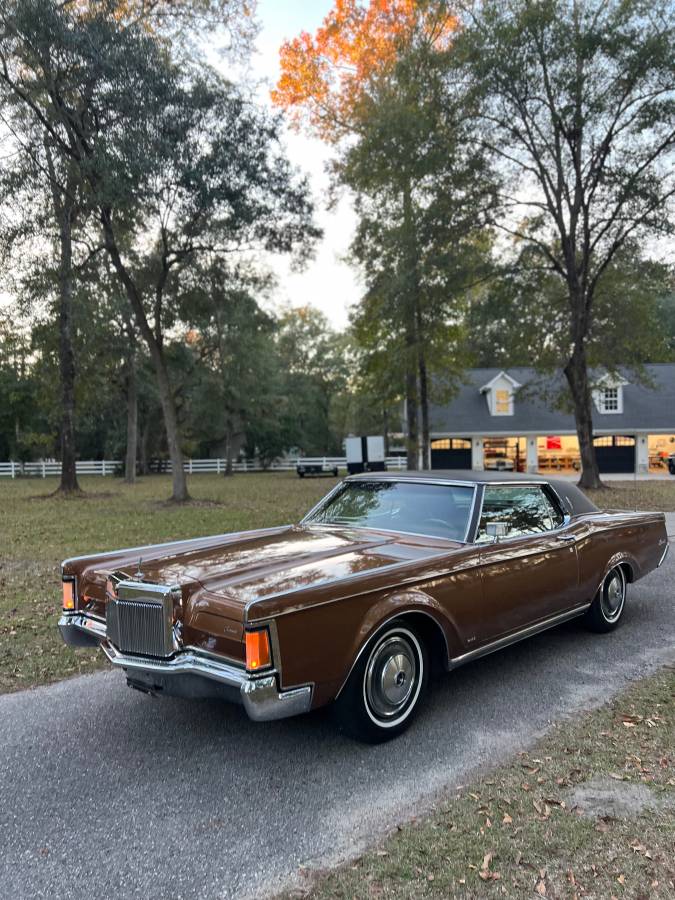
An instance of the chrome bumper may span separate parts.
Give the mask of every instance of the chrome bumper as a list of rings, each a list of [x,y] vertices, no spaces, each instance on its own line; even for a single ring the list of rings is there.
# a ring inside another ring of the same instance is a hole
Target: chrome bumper
[[[285,718],[309,711],[311,705],[312,687],[307,685],[284,691],[278,691],[276,673],[264,673],[258,676],[251,676],[244,669],[194,649],[183,650],[167,660],[126,655],[115,648],[106,638],[105,622],[80,614],[63,614],[58,624],[65,642],[72,646],[100,646],[113,665],[126,671],[128,675],[139,673],[164,677],[185,675],[202,677],[219,683],[235,690],[249,717],[254,721],[267,721]]]
[[[657,565],[657,568],[661,567],[669,553],[670,545],[667,541],[665,549]]]

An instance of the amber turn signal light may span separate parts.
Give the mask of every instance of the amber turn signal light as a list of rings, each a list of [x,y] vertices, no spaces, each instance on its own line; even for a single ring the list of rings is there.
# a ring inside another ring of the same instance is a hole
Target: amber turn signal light
[[[75,582],[72,580],[63,580],[62,584],[63,594],[63,609],[67,611],[71,611],[75,610]]]
[[[268,630],[264,629],[263,630],[251,631],[246,632],[245,638],[246,646],[246,668],[250,671],[254,671],[269,665],[271,660]]]

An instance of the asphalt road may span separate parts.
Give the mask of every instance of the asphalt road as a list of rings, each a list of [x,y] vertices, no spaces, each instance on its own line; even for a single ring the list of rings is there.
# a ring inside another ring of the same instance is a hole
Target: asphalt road
[[[439,790],[463,782],[475,767],[496,762],[531,743],[553,719],[602,702],[632,680],[675,658],[675,552],[665,565],[631,588],[623,626],[610,636],[594,636],[574,622],[445,676],[434,688],[425,712],[403,738],[381,747],[364,747],[336,734],[324,711],[300,719],[256,725],[239,708],[217,703],[150,698],[128,689],[121,674],[107,672],[0,698],[0,896],[11,898],[220,898],[258,896],[275,890],[302,865],[316,865],[359,850],[366,843],[433,799]]]

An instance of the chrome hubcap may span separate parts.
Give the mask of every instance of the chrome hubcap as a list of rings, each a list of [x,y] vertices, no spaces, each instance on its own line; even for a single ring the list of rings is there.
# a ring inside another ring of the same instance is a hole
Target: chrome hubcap
[[[610,576],[603,589],[601,603],[603,614],[607,621],[611,622],[617,619],[621,612],[623,605],[625,594],[625,586],[623,577],[620,572],[615,570]]]
[[[378,717],[386,719],[396,716],[403,708],[408,701],[415,687],[418,675],[416,655],[413,648],[404,637],[397,635],[388,638],[374,648],[367,666],[365,680],[365,690],[368,703],[373,713]]]

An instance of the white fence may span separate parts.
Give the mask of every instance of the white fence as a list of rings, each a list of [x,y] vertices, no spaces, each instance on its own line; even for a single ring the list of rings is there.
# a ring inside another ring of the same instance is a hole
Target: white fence
[[[61,476],[61,463],[58,461],[22,462],[0,462],[0,477],[38,477]],[[233,472],[294,471],[298,462],[297,457],[274,461],[265,468],[257,459],[232,463]],[[124,465],[122,461],[110,460],[76,461],[77,475],[96,475],[100,476],[113,475],[116,469],[120,470]],[[184,468],[188,474],[212,473],[223,474],[227,467],[227,459],[185,459]],[[346,457],[302,457],[303,464],[320,465],[329,470],[334,467],[346,469]],[[406,468],[406,458],[402,456],[387,457],[386,464],[388,470],[402,470]],[[166,472],[171,472],[171,462],[166,460]]]

